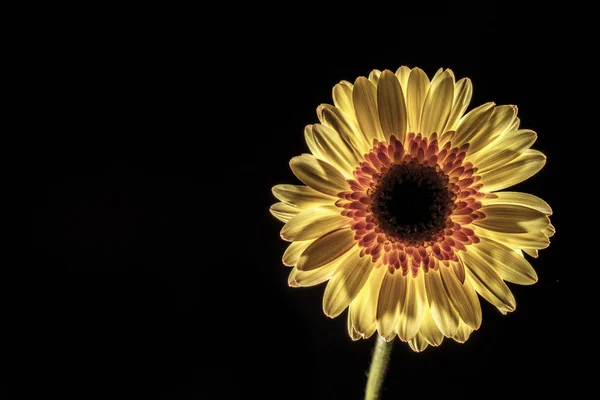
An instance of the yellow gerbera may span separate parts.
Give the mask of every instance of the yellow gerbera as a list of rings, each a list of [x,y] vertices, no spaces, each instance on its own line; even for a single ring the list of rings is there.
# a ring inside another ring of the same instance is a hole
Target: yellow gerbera
[[[516,106],[485,103],[464,115],[472,96],[472,83],[467,77],[455,82],[453,71],[440,69],[431,81],[421,69],[402,66],[395,72],[374,70],[368,78],[360,77],[352,84],[344,80],[333,88],[333,105],[323,104],[316,109],[320,124],[308,125],[303,132],[310,151],[289,161],[292,171],[305,185],[276,185],[272,191],[279,201],[271,207],[272,214],[285,223],[280,236],[291,243],[283,255],[283,264],[293,267],[289,277],[289,286],[311,286],[327,281],[323,302],[324,313],[333,318],[348,308],[348,331],[352,339],[369,338],[375,331],[388,342],[397,336],[415,351],[423,351],[428,345],[439,346],[445,336],[462,343],[481,325],[482,315],[477,293],[504,313],[515,310],[515,299],[504,281],[525,285],[536,283],[537,275],[522,253],[537,257],[539,249],[546,248],[554,231],[549,219],[551,208],[540,198],[521,192],[497,192],[530,178],[544,166],[547,157],[530,148],[537,136],[532,130],[520,129]]]

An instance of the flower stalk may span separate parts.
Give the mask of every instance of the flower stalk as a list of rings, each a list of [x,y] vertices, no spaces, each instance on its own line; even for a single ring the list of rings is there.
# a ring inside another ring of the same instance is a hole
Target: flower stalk
[[[381,393],[390,357],[393,341],[387,342],[379,336],[377,336],[375,348],[374,350],[366,387],[365,400],[376,400],[381,399]]]

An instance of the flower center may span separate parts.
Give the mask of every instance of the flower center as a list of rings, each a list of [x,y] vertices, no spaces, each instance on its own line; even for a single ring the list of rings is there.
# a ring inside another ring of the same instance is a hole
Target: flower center
[[[350,227],[355,233],[354,237],[361,249],[361,256],[370,255],[376,266],[386,265],[390,272],[400,269],[406,275],[410,270],[415,277],[421,267],[425,271],[438,268],[439,263],[458,262],[457,251],[465,251],[468,245],[479,242],[479,238],[469,224],[486,216],[478,210],[482,207],[480,200],[484,195],[476,170],[470,162],[465,162],[468,145],[452,148],[451,139],[454,132],[448,132],[439,137],[435,133],[426,139],[419,134],[409,133],[403,144],[392,135],[389,142],[374,141],[373,146],[353,172],[354,179],[348,179],[349,190],[338,194],[339,200],[335,203],[341,210],[341,215],[349,218]]]
[[[438,239],[446,225],[446,222],[452,211],[456,195],[448,189],[449,180],[448,176],[430,166],[425,166],[413,159],[410,163],[393,165],[381,179],[371,195],[372,205],[372,210],[378,224],[387,235],[409,244],[419,244]]]

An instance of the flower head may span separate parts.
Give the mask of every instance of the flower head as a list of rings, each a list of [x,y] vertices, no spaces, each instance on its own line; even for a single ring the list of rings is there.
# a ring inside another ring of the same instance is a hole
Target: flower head
[[[519,128],[516,106],[486,103],[465,114],[472,95],[471,81],[466,77],[456,82],[452,71],[440,69],[431,81],[421,69],[403,67],[396,72],[373,70],[368,79],[360,76],[353,84],[343,81],[333,88],[333,105],[322,105],[316,110],[320,123],[307,126],[304,133],[311,154],[303,154],[290,160],[291,171],[306,185],[276,185],[272,191],[279,201],[271,207],[271,213],[285,224],[281,231],[282,239],[291,242],[283,256],[283,264],[293,267],[289,277],[290,286],[311,286],[327,281],[323,302],[324,313],[334,318],[348,308],[348,332],[353,339],[368,338],[376,332],[388,342],[397,336],[415,351],[422,351],[429,345],[438,346],[446,336],[462,343],[481,325],[482,315],[478,294],[504,313],[514,311],[517,304],[505,281],[525,285],[535,283],[538,277],[523,253],[536,258],[540,249],[546,248],[554,231],[549,219],[551,208],[540,198],[525,193],[500,191],[531,177],[544,166],[546,157],[538,151],[530,149],[536,138],[536,132]]]

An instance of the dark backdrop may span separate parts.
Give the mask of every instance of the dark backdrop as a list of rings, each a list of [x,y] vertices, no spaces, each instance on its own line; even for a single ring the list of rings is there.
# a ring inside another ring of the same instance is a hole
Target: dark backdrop
[[[205,398],[361,398],[374,340],[351,342],[346,332],[345,314],[333,321],[322,314],[321,302],[324,286],[296,290],[287,286],[288,269],[280,261],[286,244],[278,238],[281,225],[268,212],[273,184],[297,182],[288,167],[289,158],[307,151],[302,134],[305,125],[316,122],[315,108],[321,103],[331,103],[331,89],[338,81],[368,74],[373,68],[396,70],[400,65],[419,66],[431,76],[439,67],[452,68],[458,77],[469,76],[474,84],[473,106],[489,101],[518,105],[523,127],[534,129],[540,135],[535,146],[549,157],[544,171],[516,188],[545,198],[556,212],[552,220],[559,233],[533,263],[540,281],[529,288],[510,285],[518,302],[517,311],[505,317],[483,300],[483,325],[464,346],[446,339],[442,346],[417,355],[399,340],[395,345],[384,398],[398,398],[407,394],[477,394],[476,385],[483,383],[490,390],[551,389],[556,385],[570,385],[574,367],[565,357],[577,344],[566,291],[569,241],[568,193],[562,185],[569,150],[562,141],[572,119],[574,88],[570,83],[581,55],[562,40],[569,32],[552,22],[521,20],[511,16],[416,13],[412,16],[377,10],[339,12],[332,21],[315,13],[294,23],[289,17],[230,20],[226,14],[197,13],[195,18],[139,12],[97,20],[83,18],[68,26],[54,25],[50,35],[34,35],[25,50],[27,58],[22,64],[28,113],[23,120],[26,155],[22,164],[29,177],[33,247],[27,259],[42,271],[42,293],[34,298],[33,330],[26,333],[37,346],[41,372],[51,372],[63,395],[84,398],[100,396],[178,399]],[[382,16],[373,27],[360,21]]]

